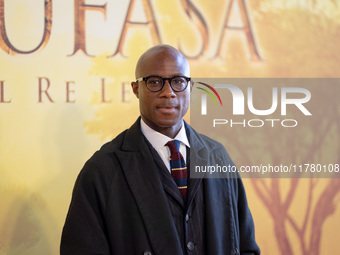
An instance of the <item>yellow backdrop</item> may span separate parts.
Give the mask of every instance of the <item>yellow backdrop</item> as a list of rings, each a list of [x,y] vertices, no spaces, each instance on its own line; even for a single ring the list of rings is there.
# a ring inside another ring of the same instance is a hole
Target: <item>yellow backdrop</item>
[[[175,0],[171,1],[141,0],[120,1],[108,0],[29,0],[0,0],[0,223],[0,254],[58,254],[61,232],[69,204],[75,179],[86,160],[103,144],[131,125],[138,116],[138,103],[130,88],[130,81],[134,79],[134,69],[137,58],[148,48],[155,44],[164,43],[177,47],[188,57],[192,70],[192,77],[339,77],[340,71],[340,9],[339,2],[334,0],[264,0],[258,1],[236,0]],[[257,240],[264,254],[337,254],[340,248],[338,230],[340,226],[340,182],[333,179],[273,179],[257,180],[245,179],[245,184],[251,209],[255,220]],[[332,138],[339,140],[339,132]],[[333,150],[339,152],[339,146]]]

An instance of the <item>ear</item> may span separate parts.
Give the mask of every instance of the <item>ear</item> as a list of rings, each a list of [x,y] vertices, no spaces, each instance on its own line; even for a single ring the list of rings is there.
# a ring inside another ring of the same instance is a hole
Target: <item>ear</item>
[[[131,86],[134,94],[135,94],[138,99],[139,97],[138,89],[139,87],[139,83],[135,81],[133,81],[132,83],[131,81]]]

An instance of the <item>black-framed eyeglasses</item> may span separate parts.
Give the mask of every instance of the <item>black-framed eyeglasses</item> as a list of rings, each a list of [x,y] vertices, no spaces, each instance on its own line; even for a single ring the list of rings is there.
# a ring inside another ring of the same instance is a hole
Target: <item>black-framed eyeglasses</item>
[[[178,92],[184,91],[187,87],[189,82],[191,79],[190,77],[180,76],[176,76],[169,78],[165,78],[160,76],[150,75],[152,76],[142,77],[137,79],[136,81],[145,81],[146,86],[150,91],[155,92],[161,91],[167,79],[173,91]]]

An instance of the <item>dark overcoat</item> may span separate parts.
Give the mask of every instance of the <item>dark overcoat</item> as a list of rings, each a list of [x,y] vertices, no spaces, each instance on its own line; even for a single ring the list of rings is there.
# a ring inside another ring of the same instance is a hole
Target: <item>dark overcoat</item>
[[[162,184],[158,169],[140,128],[140,118],[129,129],[123,132],[110,142],[106,144],[89,159],[80,173],[76,181],[69,210],[63,230],[60,251],[62,255],[111,254],[138,254],[181,255],[186,253],[179,239],[167,200],[166,189]],[[196,190],[203,185],[205,232],[205,254],[213,255],[250,254],[260,254],[259,249],[255,241],[253,220],[249,210],[243,185],[240,178],[201,178],[190,179],[186,210],[192,210],[195,205]],[[223,146],[215,141],[203,135],[196,133],[189,125],[185,124],[190,136],[190,161],[202,166],[219,164],[220,166],[233,164]]]

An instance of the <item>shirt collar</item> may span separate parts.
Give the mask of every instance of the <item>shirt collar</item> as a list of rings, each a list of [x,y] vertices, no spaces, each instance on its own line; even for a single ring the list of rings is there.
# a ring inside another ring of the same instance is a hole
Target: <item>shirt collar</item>
[[[156,131],[151,128],[141,119],[141,130],[143,134],[155,149],[157,150],[165,146],[165,144],[169,141],[173,140],[173,139]],[[184,124],[184,122],[182,119],[182,125],[180,130],[174,139],[181,141],[183,144],[190,148],[190,146],[186,132]]]

